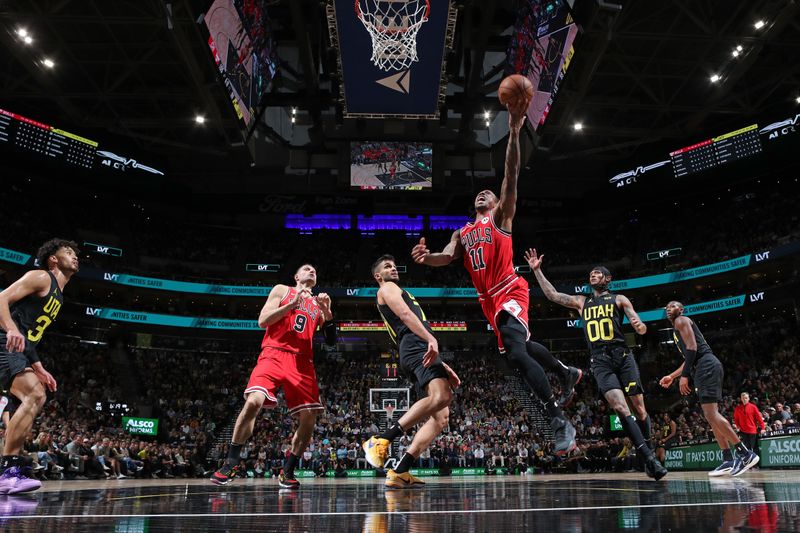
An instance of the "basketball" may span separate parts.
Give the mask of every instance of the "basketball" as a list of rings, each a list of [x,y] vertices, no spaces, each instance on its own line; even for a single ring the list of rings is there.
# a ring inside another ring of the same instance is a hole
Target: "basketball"
[[[523,98],[527,103],[533,98],[533,85],[527,77],[519,74],[513,74],[502,80],[498,92],[498,97],[500,101],[504,106]]]

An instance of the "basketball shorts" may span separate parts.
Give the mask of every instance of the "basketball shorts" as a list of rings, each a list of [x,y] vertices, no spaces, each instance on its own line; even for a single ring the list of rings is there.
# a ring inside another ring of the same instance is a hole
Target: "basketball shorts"
[[[724,372],[722,364],[713,354],[706,354],[697,361],[692,377],[694,386],[698,397],[701,404],[712,403],[719,403],[722,399],[722,385],[724,376]]]
[[[615,389],[622,390],[626,396],[632,396],[644,393],[643,392],[639,370],[632,351],[625,346],[614,346],[601,351],[594,352],[591,356],[591,370],[600,392],[604,395],[608,392]]]
[[[427,349],[427,343],[423,341],[413,334],[406,334],[400,339],[399,352],[400,366],[402,371],[411,381],[414,385],[417,395],[417,399],[421,399],[427,396],[426,386],[434,379],[439,378],[448,379],[448,375],[443,365],[440,357],[437,357],[433,364],[427,368],[423,364],[423,359]]]
[[[2,339],[2,349],[0,349],[0,388],[6,390],[10,390],[12,382],[17,375],[24,372],[26,368],[30,368],[31,365],[24,353],[15,352],[11,353],[5,351],[5,337],[3,334]]]
[[[527,333],[526,341],[530,338],[530,334],[528,318],[529,298],[528,282],[522,278],[518,278],[510,287],[492,296],[487,295],[479,297],[479,302],[485,316],[495,333],[497,338],[499,352],[504,353],[505,349],[502,342],[500,332],[497,326],[497,318],[501,312],[506,312],[521,322],[524,326]]]
[[[287,406],[291,415],[306,410],[323,410],[312,356],[307,354],[296,354],[282,350],[266,347],[262,351],[255,367],[252,372],[244,393],[246,398],[248,394],[256,392],[264,395],[266,399],[263,407],[274,408],[277,404],[276,392],[279,387],[283,388]]]

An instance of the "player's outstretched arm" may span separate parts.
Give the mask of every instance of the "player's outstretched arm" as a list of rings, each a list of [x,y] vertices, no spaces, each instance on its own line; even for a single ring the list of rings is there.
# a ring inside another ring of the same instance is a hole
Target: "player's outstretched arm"
[[[288,286],[278,284],[270,292],[268,298],[259,315],[258,322],[260,328],[265,328],[275,323],[285,316],[289,311],[295,307],[302,297],[310,297],[310,292],[307,290],[298,291],[293,299],[282,306],[280,304],[281,299],[290,291]]]
[[[577,295],[569,295],[557,291],[542,272],[541,267],[544,255],[539,256],[534,248],[530,248],[525,253],[525,258],[535,276],[547,299],[565,307],[574,309],[581,313],[585,301],[585,297]]]
[[[647,332],[647,328],[634,309],[629,299],[622,295],[617,295],[617,303],[628,318],[636,333],[642,335]]]
[[[418,244],[414,246],[411,253],[413,260],[417,263],[435,267],[439,267],[448,265],[463,255],[463,247],[460,241],[460,231],[456,230],[452,235],[450,241],[440,253],[431,253],[426,244],[424,236],[421,238]]]
[[[11,317],[10,305],[32,294],[39,294],[49,289],[51,281],[47,272],[43,270],[34,270],[28,272],[0,293],[0,326],[6,333],[7,340],[5,348],[8,353],[23,352],[25,347],[25,337]]]
[[[506,154],[505,165],[505,173],[501,188],[499,201],[494,213],[495,223],[501,228],[510,232],[512,228],[512,223],[516,208],[517,192],[517,185],[521,159],[520,154],[519,137],[521,128],[524,123],[527,106],[527,102],[523,100],[507,105],[509,116],[509,137]]]

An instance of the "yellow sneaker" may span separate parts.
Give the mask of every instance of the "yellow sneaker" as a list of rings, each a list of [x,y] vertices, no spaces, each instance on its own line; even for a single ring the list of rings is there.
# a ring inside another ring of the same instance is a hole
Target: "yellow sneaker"
[[[401,473],[397,473],[393,470],[389,470],[387,473],[385,485],[389,488],[396,489],[401,489],[421,487],[425,485],[423,481],[415,477],[409,472]]]
[[[390,440],[380,438],[376,436],[372,436],[369,440],[364,442],[362,446],[366,456],[367,461],[375,468],[382,468],[384,465],[389,453]]]

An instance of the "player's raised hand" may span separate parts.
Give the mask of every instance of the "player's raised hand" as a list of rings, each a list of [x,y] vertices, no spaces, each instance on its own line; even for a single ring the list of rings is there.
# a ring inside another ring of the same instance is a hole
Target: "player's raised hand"
[[[424,237],[422,237],[417,245],[414,246],[411,253],[413,260],[418,264],[423,264],[427,256],[430,255],[430,250],[427,248]]]
[[[331,307],[331,300],[330,296],[326,293],[319,293],[315,298],[322,313],[323,317],[327,317],[332,314]]]
[[[518,132],[522,127],[526,118],[526,113],[528,106],[528,101],[524,99],[517,99],[507,103],[506,105],[509,115],[509,128],[513,131]]]
[[[304,299],[311,297],[311,290],[304,288],[296,292],[296,293],[291,301],[292,305],[297,305]]]
[[[438,341],[434,338],[431,338],[428,343],[428,348],[426,352],[423,357],[423,366],[428,367],[432,365],[438,357],[439,353]]]
[[[524,256],[526,261],[530,267],[534,271],[540,269],[543,260],[544,254],[538,257],[536,249],[531,248],[526,251]]]
[[[665,375],[667,376],[662,377],[659,382],[660,386],[661,386],[666,389],[670,387],[675,379],[670,375]]]

